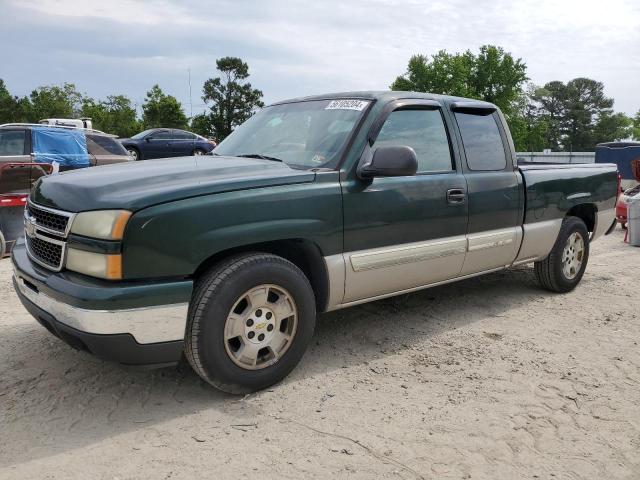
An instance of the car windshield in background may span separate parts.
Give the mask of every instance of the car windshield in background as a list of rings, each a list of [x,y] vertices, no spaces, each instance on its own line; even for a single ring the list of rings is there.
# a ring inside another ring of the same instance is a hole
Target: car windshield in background
[[[257,113],[239,127],[214,150],[215,155],[269,157],[279,159],[294,167],[303,168],[336,167],[340,154],[359,119],[370,102],[366,100],[346,99],[308,101],[289,103],[267,107]]]

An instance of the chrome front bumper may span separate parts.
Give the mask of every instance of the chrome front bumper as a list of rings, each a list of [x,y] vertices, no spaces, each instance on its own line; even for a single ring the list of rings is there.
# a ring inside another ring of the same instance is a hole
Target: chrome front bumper
[[[130,334],[140,344],[149,344],[161,342],[183,341],[187,319],[188,303],[183,303],[130,309],[114,310],[92,310],[76,307],[57,300],[39,291],[27,281],[14,271],[14,280],[20,293],[28,300],[63,324],[82,332],[93,334]]]

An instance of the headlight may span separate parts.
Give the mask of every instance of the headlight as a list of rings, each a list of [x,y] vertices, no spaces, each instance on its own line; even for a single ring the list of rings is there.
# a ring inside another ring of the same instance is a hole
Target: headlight
[[[111,280],[117,280],[122,279],[122,258],[120,254],[105,254],[90,252],[69,247],[67,251],[66,264],[67,269],[80,273],[95,277]]]
[[[132,213],[125,210],[103,210],[101,211],[92,211],[78,213],[74,220],[70,232],[74,234],[95,238],[109,240],[122,240],[125,227]]]

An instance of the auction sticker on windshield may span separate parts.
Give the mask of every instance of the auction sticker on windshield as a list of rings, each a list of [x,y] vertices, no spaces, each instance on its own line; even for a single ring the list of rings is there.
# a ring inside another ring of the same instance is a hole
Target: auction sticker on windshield
[[[358,111],[362,111],[370,102],[365,100],[345,99],[331,101],[325,108],[326,110],[333,109],[354,110]]]

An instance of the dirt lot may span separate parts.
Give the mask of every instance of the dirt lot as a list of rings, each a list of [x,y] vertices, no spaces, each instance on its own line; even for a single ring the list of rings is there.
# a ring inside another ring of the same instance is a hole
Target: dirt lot
[[[131,370],[76,352],[46,332],[23,310],[10,285],[10,261],[0,261],[0,478],[78,478],[107,479],[148,478],[344,478],[601,479],[640,478],[640,250],[623,245],[620,230],[593,245],[590,265],[579,289],[568,295],[553,295],[538,289],[530,266],[321,316],[313,344],[301,364],[281,386],[243,398],[226,395],[207,387],[189,370]]]

